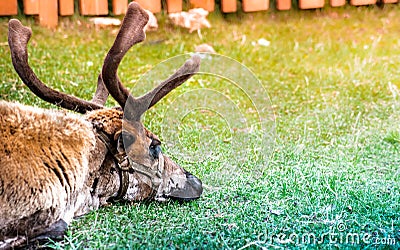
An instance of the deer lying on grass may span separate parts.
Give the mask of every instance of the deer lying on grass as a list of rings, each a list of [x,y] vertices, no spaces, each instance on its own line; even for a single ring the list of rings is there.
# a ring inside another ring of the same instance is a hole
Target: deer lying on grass
[[[37,78],[28,63],[27,45],[32,32],[17,20],[9,20],[9,44],[14,68],[24,83],[40,98],[63,108],[85,114],[81,116],[63,111],[53,111],[30,107],[4,101],[0,101],[0,137],[2,141],[0,145],[0,248],[11,248],[37,240],[49,238],[60,238],[73,218],[111,202],[119,200],[136,201],[147,199],[161,200],[171,198],[188,200],[198,198],[202,193],[202,184],[200,180],[179,166],[161,153],[159,139],[142,125],[140,118],[145,111],[154,105],[172,90],[183,83],[198,71],[200,62],[199,57],[195,55],[190,59],[170,77],[144,96],[137,98],[132,98],[117,76],[117,69],[124,55],[135,44],[144,40],[145,35],[143,30],[148,20],[147,13],[132,1],[129,7],[117,37],[106,57],[98,81],[97,89],[93,101],[86,101],[49,88]],[[120,108],[107,108],[103,106],[109,93],[125,111]]]

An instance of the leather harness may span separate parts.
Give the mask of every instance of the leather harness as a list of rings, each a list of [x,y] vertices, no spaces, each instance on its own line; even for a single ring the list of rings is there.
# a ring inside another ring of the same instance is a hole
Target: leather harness
[[[98,137],[105,145],[113,157],[119,171],[120,179],[120,186],[116,197],[112,198],[115,201],[123,200],[123,198],[127,193],[129,186],[130,182],[129,173],[133,171],[146,176],[151,180],[152,186],[152,192],[149,197],[150,198],[154,197],[157,193],[159,187],[162,181],[162,172],[160,169],[160,161],[158,164],[157,170],[153,170],[140,164],[133,162],[128,156],[123,146],[111,147],[111,142],[107,134],[102,131],[98,131]],[[122,143],[122,133],[120,133],[117,140],[118,144]]]

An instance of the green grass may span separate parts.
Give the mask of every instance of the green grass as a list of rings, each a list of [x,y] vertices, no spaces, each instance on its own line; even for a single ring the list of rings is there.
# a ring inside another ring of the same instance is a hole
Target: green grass
[[[64,241],[52,244],[56,248],[161,248],[178,249],[221,248],[225,249],[274,247],[353,248],[395,248],[400,246],[400,73],[400,43],[399,36],[400,10],[396,4],[383,8],[351,8],[327,9],[320,11],[255,13],[223,16],[215,14],[210,17],[213,28],[202,30],[203,40],[185,30],[173,27],[162,16],[159,30],[148,34],[146,42],[133,48],[120,66],[119,75],[129,88],[139,83],[140,76],[162,61],[176,55],[192,52],[196,44],[207,43],[213,46],[218,53],[228,56],[244,64],[257,76],[268,93],[276,119],[275,144],[269,157],[260,157],[259,148],[265,149],[258,139],[242,140],[227,133],[226,122],[230,117],[219,116],[212,112],[195,112],[185,118],[186,123],[168,127],[167,112],[184,110],[178,96],[196,89],[213,88],[236,101],[241,110],[247,110],[253,104],[230,84],[228,89],[223,82],[204,75],[198,76],[165,99],[147,114],[145,122],[150,129],[160,134],[165,143],[164,150],[184,167],[204,180],[205,193],[199,200],[182,204],[174,202],[160,203],[117,204],[91,213],[74,221]],[[32,19],[22,19],[23,23],[31,25],[34,33],[29,48],[31,65],[40,79],[57,89],[87,99],[91,98],[103,59],[115,36],[115,30],[107,29],[97,30],[87,25],[84,19],[74,17],[61,20],[61,26],[53,33],[34,25]],[[12,67],[6,42],[7,20],[2,17],[0,25],[0,98],[41,107],[53,107],[34,97],[18,78]],[[232,157],[232,139],[252,152],[239,161]],[[180,150],[169,147],[168,139],[176,133],[179,138]],[[213,145],[212,157],[197,156],[195,152],[205,153],[204,145]],[[267,47],[255,46],[251,43],[263,37],[272,43]],[[185,150],[198,158],[184,159]],[[133,90],[136,95],[143,93],[139,87]],[[353,235],[359,236],[359,242],[352,242]],[[202,137],[209,132],[216,137]],[[198,96],[194,103],[200,103],[202,99]],[[223,109],[229,102],[221,101]],[[110,100],[108,106],[116,103]]]

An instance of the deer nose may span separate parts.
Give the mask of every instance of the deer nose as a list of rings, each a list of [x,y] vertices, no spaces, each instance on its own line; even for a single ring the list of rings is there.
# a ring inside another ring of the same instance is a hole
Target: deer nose
[[[174,198],[180,200],[186,201],[196,199],[200,197],[203,191],[202,183],[200,179],[188,172],[186,172],[186,181],[183,188],[179,188],[171,190],[171,192],[169,196],[174,199]]]
[[[161,154],[161,147],[158,145],[154,146],[150,146],[149,152],[150,150],[150,154],[154,159],[158,159],[159,157],[160,152]]]

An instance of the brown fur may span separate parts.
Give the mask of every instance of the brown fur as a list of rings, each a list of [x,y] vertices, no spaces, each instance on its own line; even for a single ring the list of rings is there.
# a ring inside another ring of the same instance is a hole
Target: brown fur
[[[51,224],[56,221],[73,206],[78,192],[80,192],[88,171],[88,165],[90,154],[95,145],[96,141],[91,124],[80,117],[63,111],[56,112],[28,107],[13,103],[0,102],[0,137],[3,141],[0,145],[0,236],[18,232],[24,233],[28,227],[19,227],[20,221],[26,219],[28,224],[32,226],[31,221],[36,220],[45,224]],[[28,218],[33,211],[40,211],[35,218]],[[35,231],[37,227],[33,226],[29,230]],[[12,223],[16,225],[11,227]]]
[[[30,107],[19,104],[0,101],[0,137],[3,141],[0,145],[0,240],[9,235],[39,235],[43,229],[43,225],[51,225],[61,219],[68,223],[74,216],[78,216],[107,203],[107,198],[112,197],[118,190],[119,185],[118,174],[115,169],[115,163],[104,144],[96,136],[98,131],[105,131],[111,138],[121,129],[122,112],[114,109],[104,109],[90,112],[85,116],[80,116],[63,111],[53,111]],[[34,217],[31,211],[35,211]]]
[[[63,111],[53,111],[0,101],[0,137],[2,141],[0,145],[0,248],[16,246],[38,236],[50,237],[49,232],[60,229],[60,235],[66,228],[59,228],[61,222],[68,226],[73,217],[79,216],[108,203],[109,198],[116,197],[120,186],[120,176],[114,158],[107,147],[116,147],[116,136],[122,131],[122,111],[115,109],[101,109],[90,112],[83,117]],[[139,201],[149,198],[163,200],[176,190],[189,190],[187,184],[201,187],[201,183],[193,182],[187,183],[188,173],[161,153],[157,159],[151,157],[149,146],[157,137],[145,128],[138,121],[124,126],[137,139],[127,150],[129,156],[136,163],[152,169],[162,168],[162,181],[155,197],[153,197],[152,180],[136,171],[129,173],[129,187],[124,199],[130,201]],[[106,133],[111,144],[107,146],[98,137],[100,132]]]

